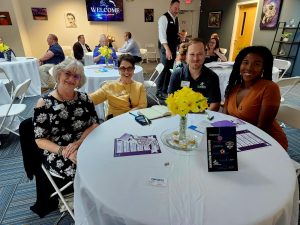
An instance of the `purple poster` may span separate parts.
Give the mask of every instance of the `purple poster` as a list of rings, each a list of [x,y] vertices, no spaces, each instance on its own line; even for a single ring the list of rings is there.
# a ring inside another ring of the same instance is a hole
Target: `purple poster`
[[[262,11],[260,23],[260,29],[262,30],[271,29],[275,29],[277,25],[279,18],[282,4],[283,0],[264,0],[262,8]]]

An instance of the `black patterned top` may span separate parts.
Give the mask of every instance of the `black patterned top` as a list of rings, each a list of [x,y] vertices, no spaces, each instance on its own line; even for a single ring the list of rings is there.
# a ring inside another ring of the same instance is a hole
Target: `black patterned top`
[[[84,131],[93,124],[99,123],[99,120],[92,102],[86,93],[76,92],[76,96],[73,100],[67,101],[60,101],[51,95],[44,96],[45,105],[34,110],[34,131],[36,139],[43,138],[47,139],[61,146],[65,146],[78,140]],[[44,152],[44,166],[53,173],[63,177],[71,179],[75,176],[76,166],[72,161],[62,156],[59,156],[55,153],[50,152],[45,149]]]

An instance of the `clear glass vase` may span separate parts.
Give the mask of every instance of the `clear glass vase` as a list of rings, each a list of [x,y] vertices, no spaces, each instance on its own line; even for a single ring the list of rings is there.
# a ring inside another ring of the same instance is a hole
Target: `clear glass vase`
[[[181,144],[186,144],[186,137],[187,121],[187,117],[186,115],[184,116],[180,116],[179,131],[179,135],[178,139],[180,140],[178,141],[183,143]]]
[[[105,64],[108,69],[108,59],[109,58],[105,57]]]

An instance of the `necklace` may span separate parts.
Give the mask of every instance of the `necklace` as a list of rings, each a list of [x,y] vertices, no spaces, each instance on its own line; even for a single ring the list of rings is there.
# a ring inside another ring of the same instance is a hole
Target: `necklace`
[[[74,99],[75,97],[75,92],[73,92],[73,96],[69,99],[65,99],[59,92],[57,88],[56,90],[57,94],[59,97],[63,102],[68,101],[70,101]]]

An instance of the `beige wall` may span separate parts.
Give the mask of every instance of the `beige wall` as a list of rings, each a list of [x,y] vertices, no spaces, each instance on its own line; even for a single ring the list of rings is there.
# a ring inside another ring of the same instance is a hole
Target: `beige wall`
[[[46,41],[47,36],[50,32],[58,35],[60,45],[72,45],[76,41],[79,34],[85,34],[87,44],[92,48],[97,45],[99,36],[103,33],[113,35],[116,39],[114,46],[117,48],[123,44],[123,33],[130,30],[135,40],[139,42],[141,49],[147,43],[157,43],[158,38],[157,29],[157,19],[168,9],[170,0],[153,0],[149,1],[143,0],[136,0],[130,1],[124,0],[124,22],[88,22],[85,4],[85,0],[12,0],[0,0],[1,11],[9,11],[12,18],[13,26],[0,26],[0,36],[3,36],[8,44],[16,51],[17,55],[22,55],[39,57],[44,54],[48,47]],[[185,4],[182,0],[181,9],[188,10],[193,10],[193,36],[197,36],[198,32],[199,11],[200,7],[200,0],[195,0],[190,4]],[[47,8],[48,16],[48,21],[33,20],[31,11],[31,7],[42,7]],[[77,28],[65,28],[64,13],[69,11],[75,13],[77,24]],[[144,23],[144,8],[154,8],[154,23]]]

